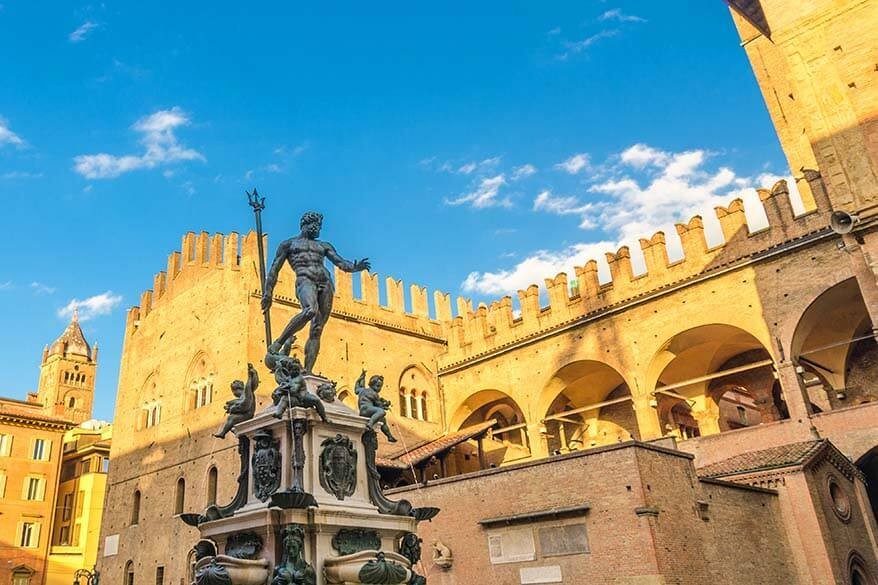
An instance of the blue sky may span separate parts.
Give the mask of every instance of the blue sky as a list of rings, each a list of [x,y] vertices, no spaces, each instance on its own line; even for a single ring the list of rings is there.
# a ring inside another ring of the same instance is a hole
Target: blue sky
[[[782,154],[727,9],[721,0],[643,1],[376,3],[311,3],[169,2],[84,4],[5,1],[0,6],[0,197],[4,207],[4,261],[0,269],[0,325],[5,333],[2,395],[21,397],[36,385],[41,348],[61,333],[72,307],[79,304],[87,337],[101,346],[96,416],[111,419],[126,307],[136,303],[185,231],[247,231],[253,221],[242,192],[256,185],[268,198],[266,228],[273,237],[292,235],[300,212],[313,207],[326,214],[324,234],[347,257],[370,256],[375,271],[480,300],[499,297],[696,212],[788,173]]]

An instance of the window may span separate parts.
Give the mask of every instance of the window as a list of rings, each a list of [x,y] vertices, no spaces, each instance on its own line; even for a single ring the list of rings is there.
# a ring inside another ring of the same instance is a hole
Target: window
[[[51,449],[51,442],[41,438],[33,439],[31,455],[31,459],[38,461],[46,461],[50,459]]]
[[[399,391],[399,416],[407,416],[406,406],[407,404],[407,396],[405,390],[401,388]]]
[[[741,422],[746,423],[747,423],[747,413],[746,409],[742,406],[737,406],[737,413],[739,418]]]
[[[192,383],[195,390],[195,402],[194,407],[199,408],[207,405],[212,402],[212,383],[208,380],[203,379]]]
[[[126,564],[125,569],[125,581],[124,585],[134,585],[135,581],[134,576],[134,571],[133,562],[129,560]]]
[[[70,529],[69,525],[64,525],[60,528],[58,540],[58,544],[62,546],[69,546],[70,542]]]
[[[37,548],[39,544],[40,524],[36,522],[22,522],[19,527],[19,537],[17,540],[19,546],[23,548]]]
[[[140,516],[141,496],[141,492],[139,490],[135,490],[132,501],[132,508],[130,525],[138,525]]]
[[[159,565],[156,569],[155,584],[158,585],[164,585],[164,567]]]
[[[181,476],[178,480],[176,487],[175,507],[174,511],[175,515],[182,514],[185,506],[185,480]]]
[[[81,460],[81,475],[83,474],[90,473],[91,471],[91,458],[85,458]]]
[[[0,471],[0,498],[5,498],[6,482],[7,479],[5,471]]]
[[[33,501],[42,501],[45,496],[45,487],[46,483],[45,478],[33,476],[29,476],[25,478],[22,499]]]
[[[13,435],[9,434],[0,434],[0,456],[6,457],[10,456],[12,447]]]
[[[102,460],[102,473],[108,473],[109,471],[110,461],[109,457],[103,457]]]
[[[19,570],[15,570],[12,575],[12,585],[31,585],[32,581],[31,580],[32,572],[23,569]]]
[[[216,504],[217,494],[217,489],[218,473],[216,467],[211,467],[208,474],[207,501],[208,505],[212,505]]]
[[[418,418],[423,421],[428,421],[427,402],[427,394],[422,392],[418,398]]]
[[[68,521],[71,517],[72,513],[73,495],[72,493],[68,493],[63,496],[62,511],[62,521]]]
[[[77,495],[76,503],[75,508],[75,517],[79,519],[82,515],[84,508],[85,490],[80,490]]]
[[[161,418],[161,405],[158,403],[152,403],[145,405],[142,409],[141,416],[142,416],[140,428],[149,428],[159,425]]]
[[[72,409],[75,408],[76,404],[76,400],[75,397],[70,397],[68,400],[68,408]]]

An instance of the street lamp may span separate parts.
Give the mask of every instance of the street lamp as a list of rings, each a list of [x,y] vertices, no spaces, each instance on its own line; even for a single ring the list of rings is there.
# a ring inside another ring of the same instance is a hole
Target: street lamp
[[[99,585],[100,575],[99,570],[98,572],[95,566],[91,571],[84,569],[80,569],[75,572],[74,577],[73,585]],[[80,580],[84,578],[84,582]]]

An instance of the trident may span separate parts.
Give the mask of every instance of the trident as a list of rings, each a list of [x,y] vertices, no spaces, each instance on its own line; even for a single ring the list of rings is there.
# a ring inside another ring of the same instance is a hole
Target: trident
[[[254,211],[256,224],[259,261],[259,268],[261,284],[261,294],[265,295],[266,271],[261,214],[265,207],[265,197],[260,197],[255,187],[252,192],[246,192],[248,198],[248,202]],[[270,309],[264,312],[264,317],[266,341],[267,350],[270,347],[272,340],[270,318]]]

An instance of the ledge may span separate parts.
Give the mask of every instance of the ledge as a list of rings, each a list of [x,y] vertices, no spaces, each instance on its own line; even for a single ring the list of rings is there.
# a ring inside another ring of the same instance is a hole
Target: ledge
[[[534,522],[546,519],[558,519],[562,517],[585,515],[591,509],[587,503],[581,505],[564,507],[500,517],[491,518],[478,521],[480,525],[487,528],[499,525],[509,525],[519,523]]]

